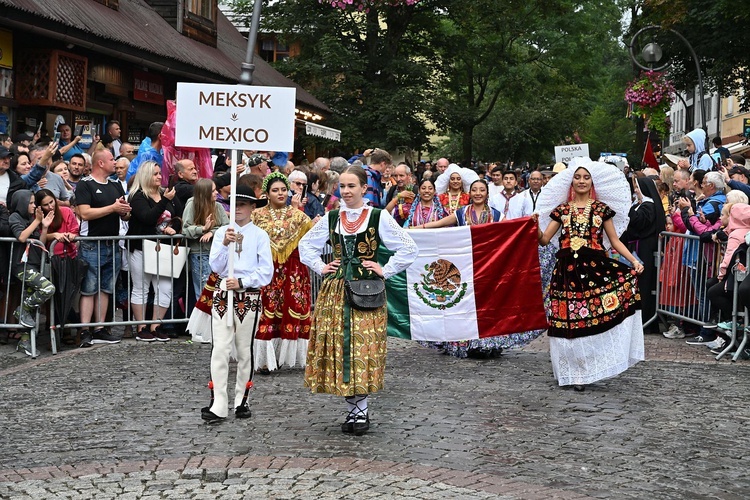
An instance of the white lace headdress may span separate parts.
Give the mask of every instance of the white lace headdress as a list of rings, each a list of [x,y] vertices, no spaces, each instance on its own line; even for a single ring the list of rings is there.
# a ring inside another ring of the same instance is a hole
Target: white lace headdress
[[[479,178],[478,174],[471,169],[459,167],[456,163],[451,163],[444,173],[439,176],[435,182],[436,191],[439,195],[448,191],[450,177],[452,173],[457,173],[461,176],[463,189],[464,192],[469,192],[471,184]]]
[[[631,204],[631,197],[629,184],[624,174],[616,167],[609,164],[590,161],[572,168],[568,168],[554,176],[542,190],[536,205],[536,211],[539,215],[539,225],[543,232],[551,221],[550,214],[557,206],[569,201],[570,191],[575,171],[579,168],[585,168],[591,175],[597,200],[603,202],[616,212],[613,222],[618,238],[625,230],[629,222],[629,211]],[[559,229],[550,242],[556,246],[558,245]],[[605,233],[604,238],[604,244],[606,248],[610,248],[611,244]]]

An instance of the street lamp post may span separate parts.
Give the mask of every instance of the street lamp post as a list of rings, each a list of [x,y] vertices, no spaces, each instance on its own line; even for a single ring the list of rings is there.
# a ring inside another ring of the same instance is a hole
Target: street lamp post
[[[630,57],[635,64],[641,69],[647,71],[662,71],[670,64],[668,62],[659,67],[654,68],[653,65],[658,63],[661,59],[663,54],[660,46],[654,42],[649,43],[642,49],[641,56],[652,67],[646,67],[639,63],[634,52],[634,48],[636,40],[641,34],[645,32],[665,29],[679,38],[687,47],[695,63],[698,79],[700,99],[700,119],[705,135],[705,151],[709,152],[709,145],[707,124],[705,112],[704,91],[702,73],[699,60],[693,48],[686,38],[674,29],[668,28],[664,28],[659,25],[649,25],[638,31],[633,37],[629,46]]]
[[[255,0],[251,22],[251,27],[249,35],[245,59],[241,66],[241,72],[238,84],[243,85],[252,85],[253,81],[253,72],[255,68],[253,61],[255,46],[259,24],[262,2],[262,0]],[[233,167],[230,171],[230,225],[233,226],[235,222],[236,194],[237,184],[237,169]],[[234,253],[236,242],[230,243],[228,267],[228,277],[234,277],[234,263],[235,265]],[[232,152],[232,165],[235,166],[239,164],[239,151],[235,149]],[[234,294],[230,293],[228,296],[228,311],[234,311]],[[228,314],[226,317],[227,326],[232,327],[234,314]]]
[[[245,60],[241,65],[241,73],[239,81],[240,84],[249,85],[253,84],[253,72],[255,68],[253,62],[255,46],[259,25],[262,4],[262,0],[255,0],[252,15],[250,32],[248,37],[248,41]]]

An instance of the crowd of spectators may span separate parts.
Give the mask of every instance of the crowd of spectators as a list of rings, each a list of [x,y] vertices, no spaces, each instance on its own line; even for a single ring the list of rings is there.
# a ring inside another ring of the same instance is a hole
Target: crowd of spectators
[[[174,166],[174,175],[164,182],[160,135],[162,122],[153,123],[139,148],[121,140],[119,122],[110,121],[105,134],[84,151],[68,124],[59,125],[60,142],[28,133],[12,138],[0,134],[0,236],[18,238],[11,256],[9,244],[0,245],[0,259],[8,269],[2,273],[3,289],[20,290],[20,279],[28,286],[22,304],[11,298],[4,303],[6,324],[12,311],[18,319],[18,331],[4,332],[19,341],[19,349],[30,354],[26,329],[34,325],[33,315],[56,289],[37,264],[41,249],[32,250],[20,269],[20,251],[28,239],[40,239],[47,247],[55,240],[55,254],[83,260],[87,264],[74,314],[68,321],[93,325],[65,333],[64,342],[84,347],[97,343],[117,343],[122,339],[109,328],[115,307],[122,309],[122,321],[134,323],[125,327],[125,335],[146,342],[166,342],[180,332],[168,320],[187,315],[209,277],[208,251],[215,230],[228,223],[232,168],[236,170],[239,184],[247,185],[261,198],[263,177],[278,170],[288,177],[290,188],[288,204],[298,208],[314,221],[339,205],[338,175],[350,165],[362,165],[369,179],[365,198],[370,205],[389,210],[399,223],[409,226],[414,200],[433,199],[447,215],[469,201],[462,179],[465,171],[485,180],[489,188],[489,205],[509,219],[532,214],[543,185],[565,165],[518,168],[512,164],[480,163],[452,164],[448,159],[394,164],[388,152],[377,148],[352,157],[317,158],[314,162],[295,165],[283,154],[245,150],[238,165],[232,165],[230,155],[220,151],[215,158],[213,178],[199,178],[199,170],[191,160],[179,160]],[[634,203],[624,241],[644,262],[647,271],[640,277],[645,321],[656,311],[656,280],[662,281],[661,306],[696,319],[704,326],[675,321],[663,335],[672,338],[689,338],[688,343],[720,350],[726,341],[726,325],[719,320],[731,319],[731,265],[747,247],[740,244],[750,227],[748,203],[750,174],[742,157],[703,154],[700,129],[685,136],[689,156],[674,167],[662,166],[660,170],[624,171],[632,179]],[[145,272],[144,241],[159,235],[184,236],[191,253],[187,267],[179,280]],[[672,239],[662,248],[660,276],[651,255],[663,230],[698,235],[701,243]],[[731,242],[722,262],[717,242]],[[656,321],[646,331],[658,332]],[[750,299],[750,283],[742,292]],[[99,238],[77,241],[82,236]]]

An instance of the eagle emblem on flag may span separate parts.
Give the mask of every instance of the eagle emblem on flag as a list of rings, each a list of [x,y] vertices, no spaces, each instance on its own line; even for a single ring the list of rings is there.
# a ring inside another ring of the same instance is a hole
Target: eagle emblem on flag
[[[457,266],[451,262],[445,259],[439,259],[424,266],[425,272],[420,274],[421,278],[421,282],[414,283],[414,289],[417,295],[426,305],[438,309],[446,309],[452,307],[460,302],[466,293],[467,287],[467,283],[461,281],[461,274]]]

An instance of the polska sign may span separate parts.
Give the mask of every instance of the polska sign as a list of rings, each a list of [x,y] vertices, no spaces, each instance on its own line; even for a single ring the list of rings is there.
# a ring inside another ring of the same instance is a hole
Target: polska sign
[[[175,143],[177,147],[191,147],[275,151],[293,151],[296,92],[296,88],[231,85],[218,85],[183,83],[177,83],[177,95]]]
[[[589,146],[586,142],[582,144],[578,144],[559,146],[555,146],[555,159],[556,163],[569,163],[572,158],[577,157],[589,157]]]

